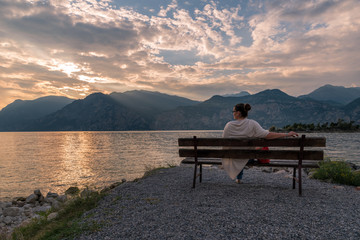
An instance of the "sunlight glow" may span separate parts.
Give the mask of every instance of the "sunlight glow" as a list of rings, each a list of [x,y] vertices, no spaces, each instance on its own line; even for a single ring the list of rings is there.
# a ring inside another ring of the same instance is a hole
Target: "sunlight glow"
[[[53,66],[49,66],[50,70],[53,71],[61,71],[65,73],[70,77],[74,72],[79,72],[81,71],[81,67],[72,62],[62,63],[58,63],[58,62],[54,60],[53,62],[54,62]]]

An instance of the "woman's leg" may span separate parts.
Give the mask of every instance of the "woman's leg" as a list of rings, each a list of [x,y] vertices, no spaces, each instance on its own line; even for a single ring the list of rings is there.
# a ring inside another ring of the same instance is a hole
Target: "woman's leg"
[[[237,176],[236,179],[239,180],[241,180],[243,176],[244,169],[242,170],[241,171]]]

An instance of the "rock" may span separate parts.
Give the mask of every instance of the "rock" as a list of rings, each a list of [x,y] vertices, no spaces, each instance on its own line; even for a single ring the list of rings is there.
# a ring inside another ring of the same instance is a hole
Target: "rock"
[[[42,197],[42,194],[40,190],[38,189],[39,190],[34,190],[34,194],[40,197],[41,195]]]
[[[58,216],[58,213],[56,212],[54,212],[52,213],[47,216],[47,220],[50,221],[54,219]]]
[[[94,194],[97,193],[96,191],[87,189],[84,189],[81,193],[81,195],[80,193],[81,198],[85,198],[89,197]]]
[[[265,168],[261,171],[267,173],[271,173],[272,172],[272,168],[271,167],[269,168]]]
[[[38,201],[41,203],[45,202],[45,199],[43,195],[41,195],[40,197],[39,195]]]
[[[53,204],[51,203],[57,199],[51,198],[47,198],[46,196],[45,201],[46,203]]]
[[[357,165],[353,163],[348,162],[347,164],[354,170],[359,170],[360,168],[360,166]]]
[[[360,191],[360,186],[357,186],[355,189],[359,191]]]
[[[81,190],[77,187],[72,187],[68,188],[65,192],[65,194],[74,195],[78,194],[80,191]]]
[[[59,195],[56,193],[48,192],[48,195],[47,193],[46,198],[57,198]]]
[[[308,175],[309,176],[307,177],[312,179],[315,172],[314,171],[310,171]]]
[[[35,203],[38,198],[38,195],[34,194],[32,194],[26,198],[26,203]]]
[[[33,219],[37,219],[39,220],[44,217],[39,216],[41,215],[35,214],[30,218]]]
[[[283,174],[287,172],[284,170],[279,170],[273,173],[276,174]]]
[[[51,205],[52,207],[52,208],[56,209],[60,209],[61,205],[59,201],[55,200],[54,200]]]
[[[25,209],[31,209],[32,207],[32,205],[30,204],[26,204],[22,207]]]
[[[110,185],[109,188],[112,189],[118,186],[122,183],[126,182],[126,181],[124,178],[120,184],[120,182],[116,182]]]
[[[8,217],[5,217],[3,221],[6,225],[10,225],[12,222],[13,221],[11,217],[10,216],[6,216]]]
[[[67,196],[65,195],[61,195],[57,197],[57,200],[63,203],[66,201],[67,201]]]
[[[42,206],[38,206],[34,208],[33,207],[33,212],[36,213],[42,212],[46,212],[51,209],[51,206],[50,206],[46,204]]]
[[[8,207],[10,208],[6,208],[3,210],[3,214],[5,217],[8,216],[14,217],[20,215],[21,213],[21,212],[20,208],[16,207]]]
[[[26,204],[24,203],[26,202],[18,201],[16,205],[16,206],[21,207],[22,207]]]
[[[5,208],[11,207],[12,205],[12,203],[10,202],[5,202],[3,206],[3,210]]]
[[[344,189],[344,187],[342,186],[335,186],[332,188],[339,189]]]
[[[19,227],[23,227],[31,223],[32,220],[29,218],[25,220],[19,225]]]
[[[20,201],[25,202],[26,200],[26,198],[24,197],[19,197],[15,198],[16,201]]]
[[[31,217],[32,215],[32,210],[31,209],[28,209],[24,210],[24,215],[27,217]]]

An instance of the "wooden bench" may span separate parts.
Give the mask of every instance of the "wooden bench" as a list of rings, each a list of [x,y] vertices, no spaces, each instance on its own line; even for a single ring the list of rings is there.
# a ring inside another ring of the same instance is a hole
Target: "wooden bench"
[[[181,163],[186,164],[195,164],[193,183],[193,188],[195,188],[196,178],[200,176],[200,182],[202,182],[202,164],[222,165],[222,158],[253,159],[271,159],[269,163],[262,163],[256,162],[247,164],[248,166],[271,167],[288,167],[293,168],[293,189],[295,189],[295,182],[297,179],[299,186],[299,195],[302,195],[302,168],[319,168],[319,161],[323,161],[324,153],[322,147],[326,147],[326,139],[322,137],[307,137],[304,135],[298,138],[263,139],[255,138],[198,138],[195,136],[192,138],[178,138],[179,147],[187,147],[179,149],[179,156],[184,158]],[[255,150],[255,147],[264,147],[266,146],[271,148],[267,151]],[[199,166],[199,174],[196,173]],[[312,149],[303,149],[309,147]]]

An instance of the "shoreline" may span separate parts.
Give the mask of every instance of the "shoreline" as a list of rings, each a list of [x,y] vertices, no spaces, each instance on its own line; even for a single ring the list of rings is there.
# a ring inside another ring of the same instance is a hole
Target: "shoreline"
[[[360,191],[351,186],[328,183],[309,178],[304,173],[303,184],[303,196],[299,198],[297,190],[291,188],[291,172],[284,168],[274,169],[269,173],[267,168],[255,167],[245,170],[244,184],[237,184],[227,176],[225,172],[217,167],[209,166],[203,166],[203,183],[197,183],[196,189],[191,188],[192,183],[193,167],[182,165],[170,168],[160,168],[149,171],[141,178],[119,184],[114,184],[106,189],[108,195],[102,199],[97,207],[85,213],[80,220],[84,224],[98,223],[102,227],[95,232],[84,232],[75,239],[125,239],[194,238],[217,239],[226,237],[238,238],[240,233],[245,239],[258,238],[264,238],[281,239],[290,237],[311,239],[316,238],[327,238],[335,236],[342,238],[346,236],[360,237],[360,225],[354,226],[357,221],[353,221],[360,213],[356,204],[360,199]],[[313,217],[321,219],[325,216],[334,220],[331,225],[325,224],[330,229],[324,229],[324,221],[320,221],[315,224],[316,232],[309,235],[309,226],[313,227]],[[346,226],[359,230],[358,232],[337,233],[334,229],[338,230]],[[230,233],[226,226],[237,226]],[[291,230],[280,226],[286,224],[292,226]],[[334,219],[339,218],[343,221],[338,224]],[[205,224],[196,225],[200,222]]]

